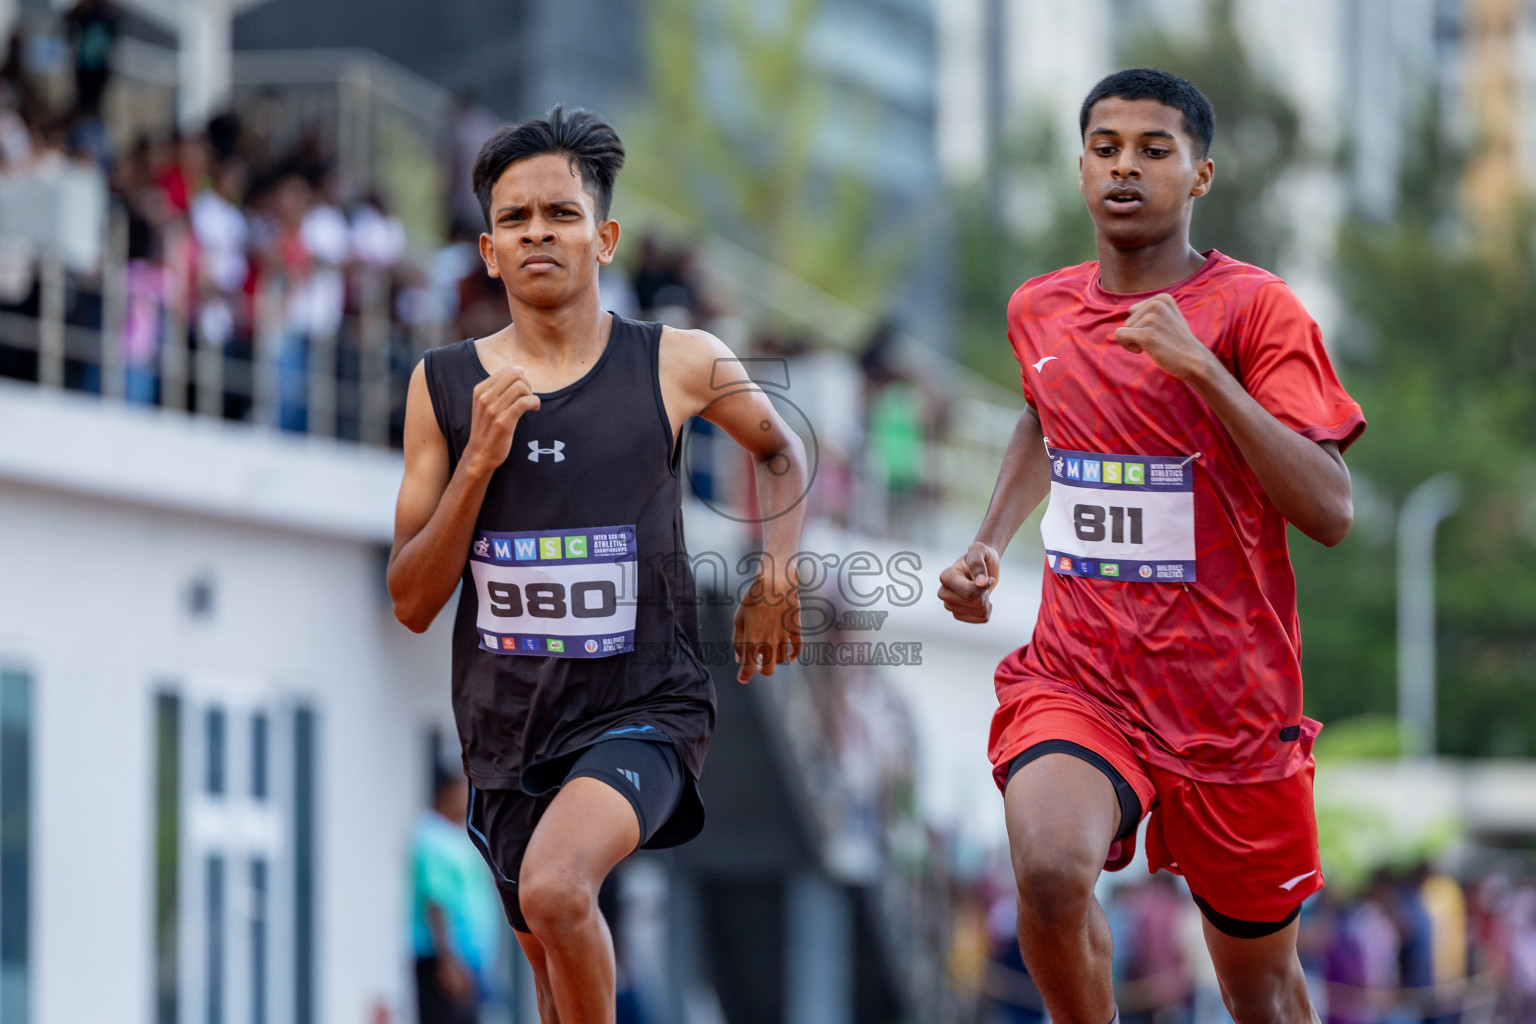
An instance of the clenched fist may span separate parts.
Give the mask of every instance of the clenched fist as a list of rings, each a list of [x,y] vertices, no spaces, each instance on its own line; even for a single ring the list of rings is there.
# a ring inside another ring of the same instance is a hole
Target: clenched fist
[[[504,463],[510,451],[515,429],[522,415],[540,407],[540,400],[527,381],[522,366],[501,368],[475,386],[473,393],[470,435],[464,457],[489,473]]]
[[[941,573],[938,596],[944,606],[958,621],[984,623],[989,620],[991,611],[990,593],[996,587],[1000,561],[998,551],[990,545],[978,541],[971,544],[965,555]]]
[[[1129,352],[1136,353],[1144,352],[1161,368],[1171,376],[1187,381],[1210,369],[1215,357],[1209,348],[1193,334],[1175,299],[1167,293],[1159,293],[1131,306],[1126,324],[1114,332],[1114,340]]]

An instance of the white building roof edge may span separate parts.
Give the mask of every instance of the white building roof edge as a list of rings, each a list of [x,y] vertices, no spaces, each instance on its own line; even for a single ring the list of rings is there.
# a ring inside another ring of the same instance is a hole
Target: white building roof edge
[[[287,434],[161,409],[100,400],[94,396],[46,391],[27,384],[0,380],[0,481],[64,490],[104,499],[166,508],[359,541],[388,543],[392,538],[394,505],[404,465],[400,453],[322,438]]]

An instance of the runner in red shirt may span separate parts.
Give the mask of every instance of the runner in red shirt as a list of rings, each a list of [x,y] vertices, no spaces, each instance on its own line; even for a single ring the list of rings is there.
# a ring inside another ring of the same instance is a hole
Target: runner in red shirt
[[[1004,804],[1019,895],[1019,940],[1025,960],[1057,1024],[1102,1024],[1115,1018],[1110,931],[1092,892],[1101,866],[1117,870],[1130,860],[1138,823],[1146,814],[1149,867],[1183,873],[1205,918],[1205,932],[1227,1005],[1237,1023],[1315,1020],[1295,948],[1299,904],[1322,885],[1312,798],[1312,742],[1320,726],[1303,716],[1294,579],[1286,545],[1287,522],[1326,546],[1340,543],[1352,524],[1351,484],[1340,454],[1364,429],[1364,417],[1336,379],[1315,324],[1283,282],[1263,270],[1189,244],[1193,202],[1211,189],[1213,113],[1195,86],[1166,72],[1135,68],[1104,78],[1083,102],[1080,184],[1096,226],[1099,260],[1029,280],[1008,304],[1008,333],[1020,365],[1027,407],[1013,434],[986,519],[967,553],[941,575],[940,598],[957,619],[986,621],[1003,550],[1031,511],[1050,495],[1042,526],[1048,569],[1032,641],[1001,662],[989,752]]]

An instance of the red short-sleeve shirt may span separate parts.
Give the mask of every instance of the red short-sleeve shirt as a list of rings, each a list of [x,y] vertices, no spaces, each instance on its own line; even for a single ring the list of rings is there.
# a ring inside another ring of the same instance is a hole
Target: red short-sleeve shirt
[[[1008,309],[1008,334],[1021,367],[1025,397],[1038,414],[1051,447],[1088,453],[1193,456],[1196,583],[1166,583],[1075,577],[1046,572],[1036,629],[1014,672],[1000,673],[991,747],[994,761],[1018,753],[1007,749],[1025,696],[1035,688],[1069,688],[1092,699],[1122,730],[1145,761],[1192,778],[1225,783],[1283,779],[1303,765],[1318,725],[1302,717],[1299,623],[1284,519],[1268,498],[1230,435],[1206,403],[1189,386],[1165,373],[1146,354],[1130,354],[1112,339],[1131,305],[1151,294],[1112,294],[1099,287],[1097,261],[1032,279],[1015,292]],[[1212,250],[1198,273],[1169,288],[1191,328],[1264,408],[1304,437],[1348,446],[1366,427],[1362,412],[1337,380],[1315,323],[1280,278]]]

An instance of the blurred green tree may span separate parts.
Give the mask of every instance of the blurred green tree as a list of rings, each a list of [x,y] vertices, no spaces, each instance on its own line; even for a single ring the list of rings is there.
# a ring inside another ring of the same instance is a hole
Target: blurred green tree
[[[860,152],[862,135],[873,130],[880,112],[872,100],[861,108],[844,95],[836,125],[830,123],[828,78],[805,58],[823,0],[788,0],[769,7],[751,0],[653,0],[647,24],[648,91],[624,117],[628,160],[623,185],[681,216],[693,228],[717,233],[848,303],[878,313],[915,250],[904,228],[881,222],[875,188],[847,161],[818,160],[816,154]]]
[[[1437,550],[1438,667],[1438,751],[1460,756],[1528,756],[1536,753],[1536,415],[1536,356],[1531,325],[1536,322],[1536,256],[1529,209],[1511,208],[1510,217],[1524,225],[1513,249],[1484,247],[1457,216],[1455,200],[1461,162],[1440,140],[1433,108],[1402,176],[1400,210],[1389,224],[1355,217],[1341,234],[1337,275],[1352,319],[1338,349],[1341,372],[1372,426],[1348,458],[1364,498],[1354,534],[1337,550],[1326,552],[1300,538],[1292,549],[1300,583],[1309,713],[1324,719],[1395,710],[1395,511],[1412,488],[1438,471],[1452,470],[1466,486],[1466,504],[1441,528]]]
[[[1020,387],[1019,368],[1006,337],[1005,313],[1010,296],[1025,281],[1037,275],[1095,258],[1093,224],[1081,197],[1071,163],[1061,155],[1074,149],[1057,140],[1043,117],[1038,123],[1011,136],[988,179],[960,189],[953,198],[956,232],[957,357],[964,365],[1016,392]]]

